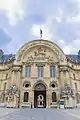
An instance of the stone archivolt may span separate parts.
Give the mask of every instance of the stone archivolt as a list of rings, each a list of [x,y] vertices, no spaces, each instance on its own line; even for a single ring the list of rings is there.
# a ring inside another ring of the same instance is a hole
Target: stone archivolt
[[[51,43],[51,42],[44,40],[36,40],[38,41],[34,41],[24,45],[18,52],[16,55],[16,59],[20,61],[22,59],[22,55],[23,57],[26,52],[27,51],[33,47],[39,46],[44,46],[49,47],[47,48],[54,50],[52,51],[56,53],[56,54],[59,58],[59,59],[63,61],[65,57],[65,56],[62,50],[56,45]],[[45,56],[46,50],[46,49],[41,48],[43,47],[39,47],[37,52],[36,50],[35,52],[35,57],[37,55],[41,55]],[[31,56],[30,55],[30,57],[31,57]],[[32,56],[32,58],[33,58],[33,57]]]

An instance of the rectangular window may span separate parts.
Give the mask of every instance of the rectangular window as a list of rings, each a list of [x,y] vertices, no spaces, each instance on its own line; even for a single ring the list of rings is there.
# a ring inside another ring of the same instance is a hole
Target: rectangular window
[[[43,77],[43,66],[38,66],[38,77]]]
[[[55,66],[50,66],[50,77],[55,77]]]
[[[30,77],[31,73],[31,67],[30,66],[26,66],[26,77]]]

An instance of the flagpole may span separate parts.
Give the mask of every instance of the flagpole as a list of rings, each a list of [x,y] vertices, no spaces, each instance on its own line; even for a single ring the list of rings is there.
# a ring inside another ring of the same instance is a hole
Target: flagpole
[[[42,37],[42,33],[41,24],[40,27],[40,40]]]

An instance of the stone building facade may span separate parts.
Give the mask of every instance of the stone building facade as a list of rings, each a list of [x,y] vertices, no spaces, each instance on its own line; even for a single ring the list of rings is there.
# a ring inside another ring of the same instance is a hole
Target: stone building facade
[[[75,107],[78,102],[79,104],[80,100],[80,54],[80,50],[78,54],[79,55],[65,55],[61,48],[52,42],[47,40],[43,40],[42,39],[38,40],[34,40],[27,43],[22,46],[15,55],[9,54],[8,55],[4,54],[2,50],[0,50],[0,105],[3,105],[7,107],[30,107],[31,105],[36,108],[39,107],[43,107],[48,108],[53,107],[57,107],[57,103],[58,103],[60,99],[64,99],[66,108],[67,107]]]

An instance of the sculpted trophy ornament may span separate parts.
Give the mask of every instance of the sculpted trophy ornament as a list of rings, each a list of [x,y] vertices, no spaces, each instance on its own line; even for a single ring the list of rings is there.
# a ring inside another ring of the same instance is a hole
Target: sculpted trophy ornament
[[[41,60],[47,62],[55,61],[53,56],[47,54],[47,52],[46,48],[40,47],[35,51],[34,50],[34,54],[29,56],[27,60],[28,61],[40,61]]]
[[[18,89],[16,85],[11,85],[13,86],[9,86],[9,88],[7,90],[6,94],[11,101],[12,99],[13,101],[14,97],[16,97],[18,93]]]
[[[61,88],[60,92],[61,98],[66,97],[68,98],[70,94],[71,97],[74,97],[75,95],[74,91],[71,86],[66,83],[64,86],[64,87]]]
[[[41,47],[39,47],[37,51],[34,52],[35,56],[39,56],[40,55],[45,56],[46,55],[45,52],[46,54],[46,49],[45,49]]]

